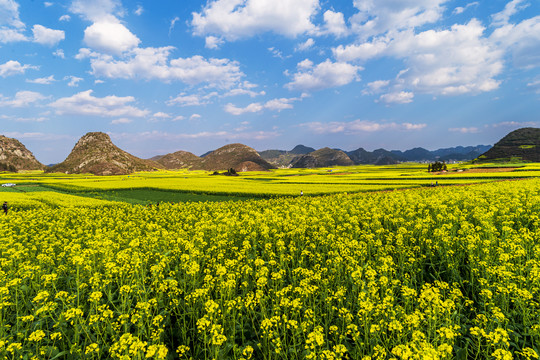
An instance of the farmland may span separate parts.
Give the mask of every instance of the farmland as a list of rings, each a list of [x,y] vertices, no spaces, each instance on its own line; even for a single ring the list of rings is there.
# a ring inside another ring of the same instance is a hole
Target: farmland
[[[0,244],[0,357],[10,359],[104,359],[171,359],[175,358],[216,359],[536,359],[540,353],[540,184],[533,164],[501,171],[452,171],[442,174],[428,174],[422,164],[389,167],[361,167],[315,170],[283,170],[267,173],[249,173],[236,177],[212,176],[203,172],[140,173],[127,177],[101,177],[35,173],[2,175],[4,182],[18,183],[16,187],[3,189],[0,196],[12,206],[8,215],[0,217],[3,240]],[[148,207],[162,195],[160,206]]]

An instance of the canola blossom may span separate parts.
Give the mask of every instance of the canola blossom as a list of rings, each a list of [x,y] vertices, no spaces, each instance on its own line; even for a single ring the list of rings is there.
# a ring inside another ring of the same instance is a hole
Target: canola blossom
[[[237,202],[161,204],[158,208],[88,199],[88,203],[70,207],[68,198],[60,207],[41,202],[36,207],[30,203],[0,218],[0,359],[435,359],[538,359],[540,352],[540,180],[533,179],[453,187],[427,188],[398,191],[266,199]]]

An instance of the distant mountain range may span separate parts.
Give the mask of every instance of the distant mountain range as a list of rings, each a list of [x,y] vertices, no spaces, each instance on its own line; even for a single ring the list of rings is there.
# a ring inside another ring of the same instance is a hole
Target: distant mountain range
[[[466,161],[473,160],[474,162],[520,161],[540,162],[540,129],[532,128],[523,128],[510,133],[494,145],[461,146],[430,151],[419,147],[404,151],[379,149],[370,152],[362,148],[351,151],[327,148],[317,149],[298,144],[291,150],[268,150],[259,152],[248,146],[241,144],[230,144],[204,154],[200,157],[186,151],[179,151],[145,160],[134,156],[115,146],[108,135],[98,132],[86,134],[78,141],[69,155],[63,162],[50,167],[43,166],[24,145],[17,140],[0,135],[0,171],[38,170],[43,168],[47,172],[80,173],[91,173],[99,175],[118,174],[127,174],[137,171],[148,171],[162,169],[184,169],[218,171],[232,169],[239,171],[261,171],[279,167],[309,168],[363,164],[387,165],[402,162]]]
[[[342,166],[364,164],[386,165],[409,161],[413,162],[454,161],[466,161],[474,159],[490,149],[491,145],[482,145],[465,147],[461,146],[450,148],[446,148],[430,151],[423,148],[416,148],[405,151],[378,149],[371,152],[361,148],[351,151],[346,151],[339,149],[333,149],[325,148],[317,150],[302,145],[298,145],[290,151],[278,150],[269,150],[260,152],[261,157],[277,167],[313,167]]]

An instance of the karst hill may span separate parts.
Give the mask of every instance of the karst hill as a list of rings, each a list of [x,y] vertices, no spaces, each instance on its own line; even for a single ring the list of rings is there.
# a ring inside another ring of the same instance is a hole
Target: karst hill
[[[45,166],[39,162],[29,150],[18,140],[0,135],[0,171],[14,171],[12,172],[23,170],[41,170],[45,168]]]
[[[198,157],[189,152],[181,151],[153,158],[157,162],[168,169],[174,169],[187,168],[193,170],[199,170],[218,171],[233,168],[237,171],[264,171],[275,167],[260,156],[256,150],[246,145],[236,143],[223,146],[207,154],[203,157]]]
[[[91,132],[80,138],[67,158],[62,162],[46,170],[46,172],[59,172],[71,174],[90,173],[97,175],[123,175],[132,173],[138,171],[151,171],[164,167],[151,160],[143,160],[128,153],[114,145],[107,134],[100,132]]]
[[[501,162],[517,160],[517,161],[540,162],[540,128],[532,128],[522,128],[511,132],[505,136],[490,149],[475,160],[475,162],[492,162],[494,161]]]

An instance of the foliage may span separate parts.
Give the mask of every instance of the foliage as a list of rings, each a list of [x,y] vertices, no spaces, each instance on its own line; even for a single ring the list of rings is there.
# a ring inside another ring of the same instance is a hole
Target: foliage
[[[249,200],[238,206],[231,202],[167,204],[152,208],[87,199],[56,208],[44,203],[0,217],[3,240],[0,244],[0,358],[164,359],[181,358],[208,359],[370,359],[538,358],[540,343],[540,211],[539,179],[458,187],[440,187],[391,192]],[[44,192],[33,192],[23,196],[50,196]]]

